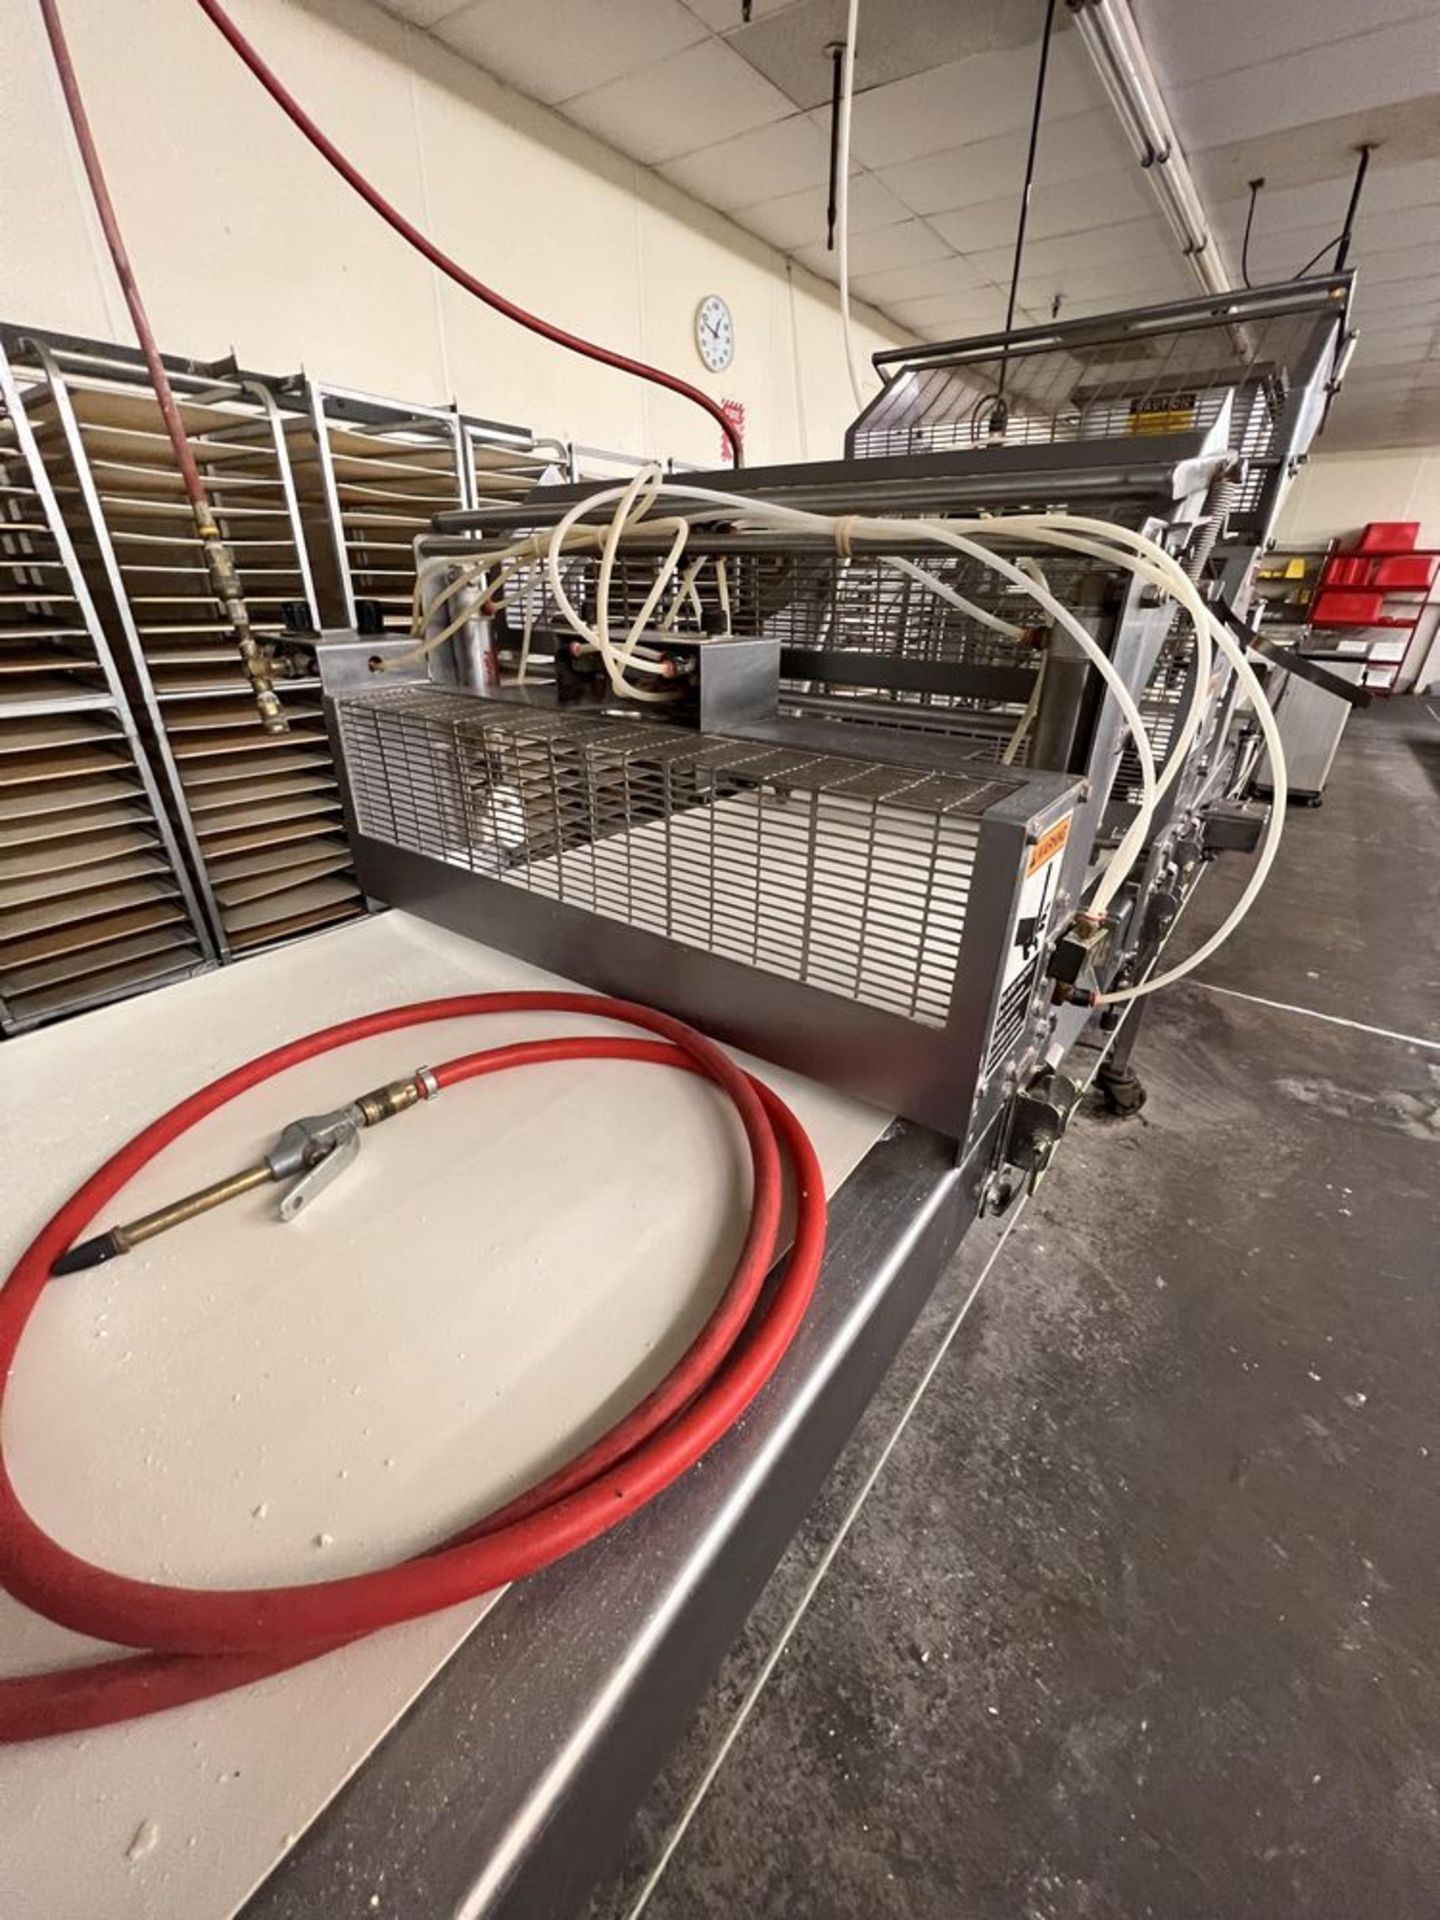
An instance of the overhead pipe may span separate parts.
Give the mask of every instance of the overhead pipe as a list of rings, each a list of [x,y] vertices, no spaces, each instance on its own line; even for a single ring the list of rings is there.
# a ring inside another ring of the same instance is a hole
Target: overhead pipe
[[[270,654],[255,637],[232,551],[221,533],[164,362],[157,345],[110,194],[55,0],[39,0],[41,13],[76,142],[104,237],[125,299],[190,506],[212,586],[233,631],[242,666],[265,732],[286,733],[289,726],[273,688]]]

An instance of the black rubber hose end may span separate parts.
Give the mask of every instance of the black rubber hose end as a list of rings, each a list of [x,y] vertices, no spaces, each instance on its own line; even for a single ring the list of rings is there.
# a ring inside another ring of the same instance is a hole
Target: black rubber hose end
[[[78,1243],[57,1259],[51,1269],[51,1277],[62,1277],[91,1268],[112,1259],[126,1250],[117,1240],[113,1230]]]

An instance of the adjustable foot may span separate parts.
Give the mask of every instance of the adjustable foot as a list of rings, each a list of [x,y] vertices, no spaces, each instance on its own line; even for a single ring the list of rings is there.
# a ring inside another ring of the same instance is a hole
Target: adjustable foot
[[[1129,1118],[1139,1113],[1145,1104],[1147,1096],[1145,1087],[1128,1063],[1115,1064],[1107,1060],[1099,1069],[1094,1084],[1105,1111],[1116,1117]]]

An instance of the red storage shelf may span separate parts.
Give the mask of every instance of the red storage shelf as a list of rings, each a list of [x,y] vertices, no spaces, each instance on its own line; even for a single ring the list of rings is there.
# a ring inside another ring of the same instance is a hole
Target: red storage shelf
[[[1367,626],[1377,624],[1382,620],[1384,595],[1380,591],[1345,589],[1327,587],[1318,595],[1312,614],[1312,624],[1316,626]]]
[[[1373,586],[1387,591],[1406,590],[1428,590],[1434,581],[1438,563],[1435,557],[1415,554],[1382,558],[1375,563],[1372,578]]]
[[[1357,551],[1367,554],[1403,552],[1417,547],[1421,525],[1417,522],[1373,522],[1366,525],[1357,544]]]

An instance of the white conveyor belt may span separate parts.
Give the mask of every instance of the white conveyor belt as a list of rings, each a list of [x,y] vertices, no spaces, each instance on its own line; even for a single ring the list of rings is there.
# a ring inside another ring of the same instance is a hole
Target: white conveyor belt
[[[714,1090],[688,1074],[598,1061],[529,1069],[457,1089],[366,1140],[358,1162],[293,1226],[274,1219],[275,1189],[265,1189],[88,1274],[53,1284],[24,1341],[4,1437],[18,1488],[31,1509],[72,1548],[129,1574],[196,1584],[279,1583],[361,1570],[439,1538],[584,1443],[664,1372],[707,1314],[739,1241],[746,1177],[737,1129]],[[252,1689],[122,1727],[0,1751],[0,1913],[10,1920],[225,1920],[275,1865],[487,1609],[483,1600],[387,1633]],[[376,1007],[452,993],[564,984],[528,965],[392,912],[0,1046],[0,1252],[8,1265],[52,1207],[124,1137],[198,1084],[287,1038]],[[550,1016],[454,1022],[382,1036],[298,1068],[211,1115],[134,1182],[110,1225],[248,1162],[288,1118],[337,1106],[366,1087],[482,1044],[603,1024]],[[884,1129],[888,1116],[786,1073],[764,1069],[812,1134],[832,1192]],[[0,1671],[32,1671],[85,1657],[93,1648],[0,1596]]]

